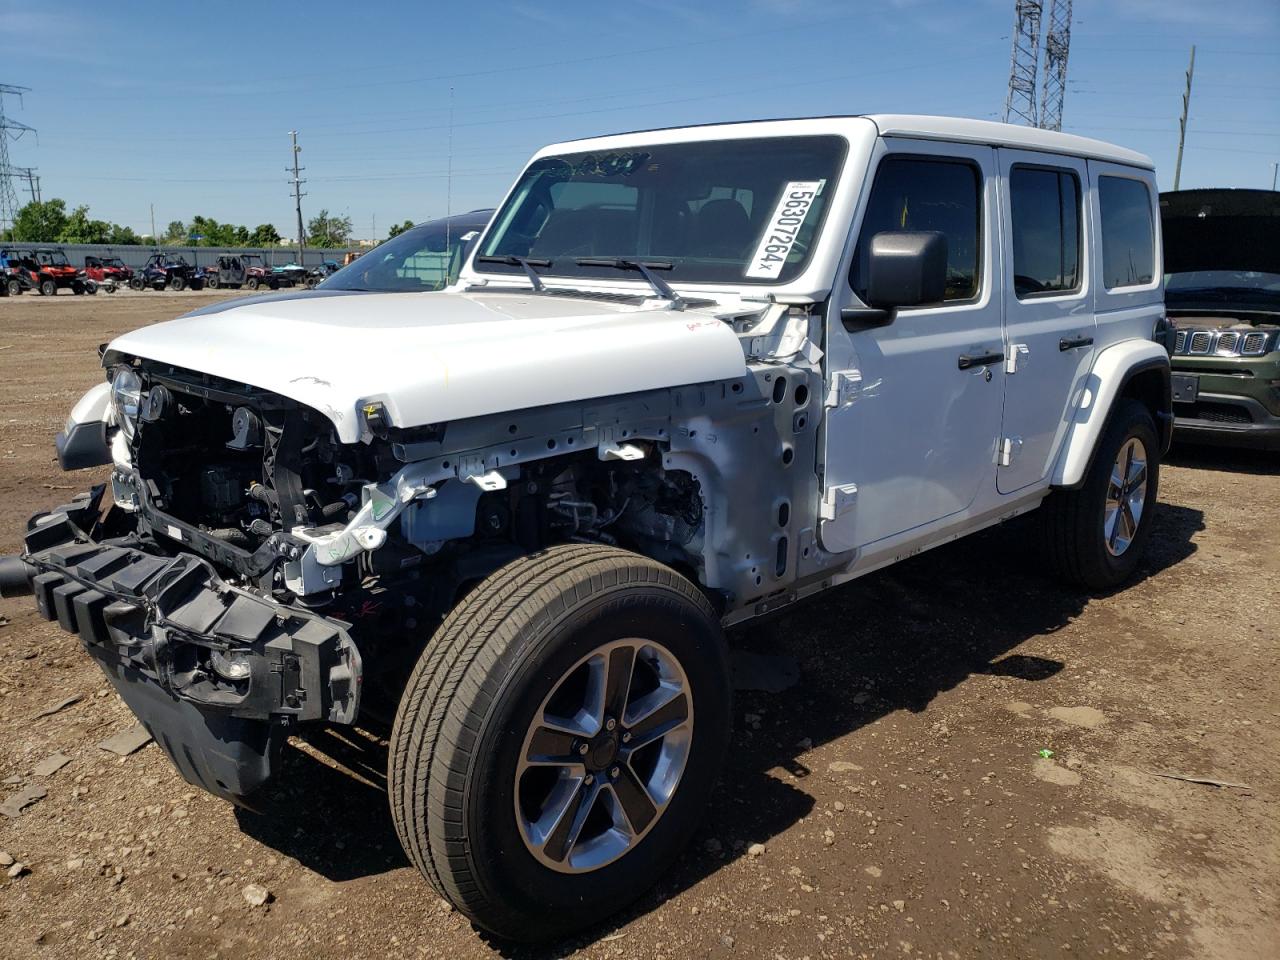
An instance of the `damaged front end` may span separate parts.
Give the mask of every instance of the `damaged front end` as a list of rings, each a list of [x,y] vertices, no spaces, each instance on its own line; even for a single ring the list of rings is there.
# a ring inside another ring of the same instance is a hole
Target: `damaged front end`
[[[31,519],[23,553],[39,613],[77,635],[121,696],[188,781],[226,799],[241,802],[271,776],[283,741],[294,724],[306,721],[354,722],[360,706],[361,659],[346,623],[226,582],[208,561],[190,552],[170,552],[137,529],[136,518],[115,507],[104,487],[99,487],[71,503]]]

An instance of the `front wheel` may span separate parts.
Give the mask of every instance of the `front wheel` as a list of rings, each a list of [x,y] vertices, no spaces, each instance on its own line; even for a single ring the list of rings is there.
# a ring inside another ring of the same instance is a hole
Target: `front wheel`
[[[1136,400],[1125,397],[1118,402],[1098,444],[1083,485],[1079,489],[1053,492],[1041,509],[1043,542],[1050,563],[1063,578],[1097,592],[1113,589],[1131,578],[1140,562],[1149,536],[1158,493],[1160,445],[1150,410]]]
[[[690,840],[727,749],[730,729],[729,670],[717,616],[706,599],[686,578],[642,556],[599,545],[559,546],[513,562],[489,577],[460,602],[432,639],[409,680],[392,731],[388,790],[397,831],[407,854],[438,892],[478,925],[511,940],[542,940],[565,935],[613,914],[650,888]]]
[[[39,285],[39,291],[42,296],[56,296],[57,288],[55,281],[49,279],[41,281]]]
[[[212,277],[212,276],[206,279],[206,286],[210,289],[216,290],[219,286],[219,281],[217,277]]]
[[[23,292],[21,282],[15,278],[11,278],[7,280],[6,288],[9,296],[19,296]]]
[[[186,286],[186,279],[180,275],[175,275],[169,279],[168,287],[171,291],[178,292],[182,291]]]
[[[145,288],[145,281],[140,277],[135,277],[129,280],[129,287],[136,291],[143,291]]]

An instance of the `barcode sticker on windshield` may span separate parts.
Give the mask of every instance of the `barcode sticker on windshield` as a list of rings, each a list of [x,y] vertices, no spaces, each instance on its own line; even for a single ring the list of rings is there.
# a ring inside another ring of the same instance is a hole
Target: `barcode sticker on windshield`
[[[814,202],[826,181],[811,181],[789,182],[785,185],[776,208],[759,242],[745,273],[746,277],[774,279],[779,276],[801,228]]]

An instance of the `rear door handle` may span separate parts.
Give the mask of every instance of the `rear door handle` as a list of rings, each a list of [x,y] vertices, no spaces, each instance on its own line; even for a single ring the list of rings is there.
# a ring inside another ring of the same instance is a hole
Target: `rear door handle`
[[[1060,351],[1064,352],[1073,349],[1092,345],[1094,342],[1094,338],[1089,336],[1079,336],[1077,337],[1065,337],[1060,339],[1059,344]]]
[[[989,352],[978,354],[961,354],[958,359],[958,369],[964,370],[979,366],[984,366],[1004,362],[1004,352]]]

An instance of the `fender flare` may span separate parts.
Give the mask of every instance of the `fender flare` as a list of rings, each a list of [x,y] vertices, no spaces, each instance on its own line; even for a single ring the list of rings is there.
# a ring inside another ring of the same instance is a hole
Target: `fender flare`
[[[1126,385],[1136,376],[1153,369],[1163,372],[1165,401],[1156,416],[1163,452],[1168,449],[1172,431],[1171,401],[1169,397],[1170,362],[1164,346],[1153,341],[1129,340],[1108,347],[1099,352],[1090,372],[1078,386],[1068,415],[1069,427],[1052,475],[1052,487],[1076,488],[1084,482],[1097,445],[1118,397],[1122,396]]]
[[[111,449],[107,439],[107,429],[112,420],[111,395],[111,384],[104,382],[96,385],[86,392],[75,405],[67,419],[64,429],[55,439],[55,447],[60,466],[66,471],[112,463]]]

